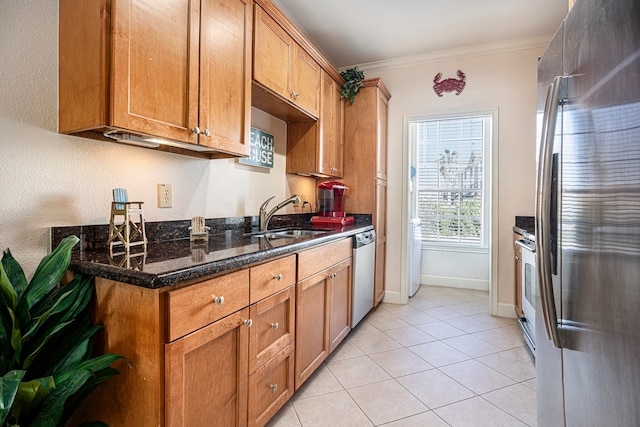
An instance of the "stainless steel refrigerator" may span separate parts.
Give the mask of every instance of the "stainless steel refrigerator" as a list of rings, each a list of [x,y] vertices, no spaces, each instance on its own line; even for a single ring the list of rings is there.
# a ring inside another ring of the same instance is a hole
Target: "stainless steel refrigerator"
[[[538,297],[536,308],[536,351],[538,426],[640,426],[640,0],[577,0],[539,62],[538,132],[540,139],[537,173],[536,226]]]

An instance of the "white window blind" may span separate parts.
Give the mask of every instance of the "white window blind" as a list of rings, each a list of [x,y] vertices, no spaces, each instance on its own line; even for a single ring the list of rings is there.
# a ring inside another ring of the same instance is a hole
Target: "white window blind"
[[[431,120],[422,120],[410,122],[410,134],[415,138],[417,174],[417,215],[422,221],[422,239],[424,243],[485,248],[486,199],[485,156],[485,148],[488,142],[491,126],[491,116],[473,116]]]

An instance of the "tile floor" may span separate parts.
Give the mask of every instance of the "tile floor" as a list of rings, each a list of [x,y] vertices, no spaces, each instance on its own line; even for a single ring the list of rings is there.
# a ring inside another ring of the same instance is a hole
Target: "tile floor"
[[[536,426],[535,373],[534,363],[523,341],[522,333],[515,319],[491,317],[488,313],[488,292],[429,286],[422,286],[407,305],[381,304],[366,317],[269,423],[267,427],[400,426],[406,427],[453,426]]]

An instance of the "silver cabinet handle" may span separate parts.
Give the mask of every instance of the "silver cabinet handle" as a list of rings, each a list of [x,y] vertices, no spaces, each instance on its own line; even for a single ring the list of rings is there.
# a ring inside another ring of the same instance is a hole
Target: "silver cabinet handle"
[[[536,212],[536,227],[537,231],[536,242],[537,262],[536,262],[543,317],[547,336],[556,348],[562,348],[559,338],[551,269],[550,244],[550,220],[552,163],[553,147],[559,103],[559,96],[562,77],[558,76],[548,88],[542,124],[542,132],[538,166]]]
[[[328,272],[328,277],[329,279],[333,279],[338,275],[335,273],[331,272],[329,274]]]
[[[199,127],[197,126],[191,129],[192,134],[193,133],[196,134],[200,134],[201,131]]]
[[[248,319],[243,321],[243,324],[249,328],[251,327],[253,323],[252,319]]]
[[[208,137],[212,134],[211,133],[209,129],[206,129],[200,133],[202,135]]]
[[[193,128],[192,127],[191,132],[198,135],[208,136],[207,137],[211,135],[211,133],[209,129],[206,129],[202,130],[197,126]]]
[[[217,296],[213,295],[213,302],[217,304],[217,305],[221,305],[224,304],[224,296]]]
[[[275,330],[278,330],[279,326],[279,325],[276,321],[275,323],[271,323],[270,326],[272,328]]]
[[[279,281],[281,281],[283,277],[280,273],[273,276],[274,280]]]
[[[278,385],[276,384],[270,384],[269,387],[273,392],[277,391],[278,387]]]
[[[297,99],[299,97],[299,93],[298,93],[295,91],[291,91],[291,93],[290,93],[293,98]]]

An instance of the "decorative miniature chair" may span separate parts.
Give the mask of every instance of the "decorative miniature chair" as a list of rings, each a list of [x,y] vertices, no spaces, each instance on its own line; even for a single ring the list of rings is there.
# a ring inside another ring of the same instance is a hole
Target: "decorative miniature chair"
[[[123,245],[126,252],[129,252],[130,247],[140,245],[144,245],[144,249],[146,250],[147,241],[143,213],[143,202],[129,202],[128,197],[127,190],[123,188],[115,188],[113,191],[113,201],[111,207],[111,216],[109,230],[109,238],[107,243],[111,252],[114,245]],[[116,217],[122,217],[122,222],[116,220]],[[136,215],[139,217],[137,222],[133,219]]]
[[[193,216],[191,222],[191,226],[189,227],[190,235],[190,241],[193,242],[204,241],[208,241],[208,232],[211,228],[205,225],[205,221],[204,217],[200,216]]]

